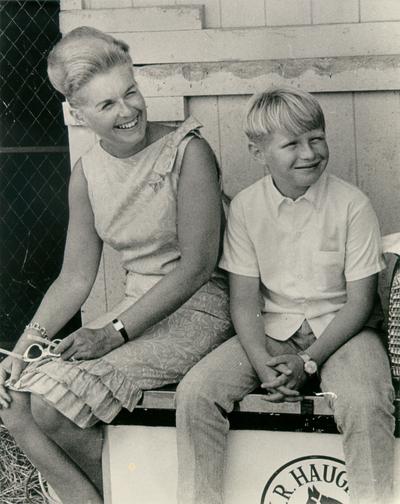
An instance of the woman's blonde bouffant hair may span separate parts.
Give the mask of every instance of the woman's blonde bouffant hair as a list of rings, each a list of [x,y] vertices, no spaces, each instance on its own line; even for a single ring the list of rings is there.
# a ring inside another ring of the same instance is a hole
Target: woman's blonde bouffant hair
[[[103,73],[120,64],[132,64],[132,60],[129,54],[129,45],[99,30],[84,26],[75,29],[66,34],[53,48],[48,57],[48,75],[51,83],[56,90],[63,94],[72,106],[78,106],[76,95],[77,91],[98,73]]]

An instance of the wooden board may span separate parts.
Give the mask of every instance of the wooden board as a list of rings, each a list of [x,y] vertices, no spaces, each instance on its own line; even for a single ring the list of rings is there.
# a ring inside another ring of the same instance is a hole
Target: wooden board
[[[118,32],[118,37],[126,41],[131,47],[136,64],[146,64],[223,61],[246,61],[272,59],[288,59],[333,57],[347,56],[396,55],[400,53],[400,22],[359,23],[291,27],[232,29],[220,30],[216,29],[198,30],[147,32]]]
[[[197,30],[202,29],[204,16],[203,7],[199,5],[192,6],[188,5],[180,6],[160,6],[129,8],[99,9],[69,10],[60,13],[60,31],[64,34],[77,27],[82,26],[90,26],[106,32],[111,32],[115,33],[124,32],[147,32],[172,30],[176,31],[185,30]]]
[[[400,180],[399,173],[400,145],[399,141],[400,135],[400,101],[398,92],[389,92],[385,93],[355,93],[355,116],[356,132],[358,185],[371,199],[380,221],[382,234],[388,234],[400,231]]]
[[[398,89],[400,81],[400,55],[386,56],[350,56],[323,58],[311,58],[246,61],[227,61],[216,63],[205,62],[201,63],[157,64],[135,68],[135,75],[141,89],[146,96],[188,96],[235,95],[251,94],[272,85],[288,85],[302,88],[311,92],[329,92],[391,90]],[[270,56],[265,52],[264,57]]]

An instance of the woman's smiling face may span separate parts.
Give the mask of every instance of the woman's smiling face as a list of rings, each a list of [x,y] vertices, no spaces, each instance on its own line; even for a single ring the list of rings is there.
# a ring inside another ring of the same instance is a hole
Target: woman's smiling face
[[[101,139],[101,145],[108,152],[117,157],[127,157],[142,149],[145,145],[147,120],[146,107],[144,99],[138,88],[134,78],[132,66],[128,64],[124,64],[113,67],[109,71],[97,74],[76,93],[76,99],[80,105],[73,113],[85,125],[91,128]]]

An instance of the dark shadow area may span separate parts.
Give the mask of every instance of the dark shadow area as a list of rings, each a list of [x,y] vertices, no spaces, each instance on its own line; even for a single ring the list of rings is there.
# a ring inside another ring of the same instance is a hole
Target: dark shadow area
[[[59,1],[17,0],[0,0],[0,346],[11,348],[35,312],[42,297],[59,272],[62,261],[68,218],[67,192],[70,170],[67,129],[64,124],[61,105],[62,97],[52,89],[47,77],[46,62],[49,50],[60,37],[58,22]],[[64,335],[80,325],[79,313],[63,331]]]

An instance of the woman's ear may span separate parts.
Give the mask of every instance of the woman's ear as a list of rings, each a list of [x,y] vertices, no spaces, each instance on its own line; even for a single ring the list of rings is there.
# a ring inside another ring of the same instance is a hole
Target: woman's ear
[[[74,119],[76,121],[77,125],[84,126],[86,125],[86,123],[82,113],[81,112],[78,108],[75,108],[71,106],[69,106],[69,111],[71,115]]]

